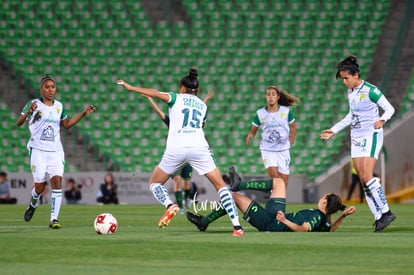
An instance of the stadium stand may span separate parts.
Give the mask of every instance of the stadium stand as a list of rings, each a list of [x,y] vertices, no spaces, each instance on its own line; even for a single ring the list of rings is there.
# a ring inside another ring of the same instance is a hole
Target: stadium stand
[[[58,2],[35,0],[17,3],[7,1],[0,4],[0,52],[35,88],[41,74],[50,73],[57,77],[60,98],[71,112],[82,109],[85,102],[90,102],[98,106],[98,113],[81,126],[81,131],[90,136],[90,141],[99,148],[100,155],[107,155],[118,162],[122,171],[150,171],[160,158],[165,144],[167,129],[151,109],[147,101],[138,95],[121,91],[114,82],[121,77],[137,86],[152,87],[164,91],[178,91],[178,80],[185,75],[189,67],[194,66],[200,70],[201,98],[210,90],[216,91],[216,97],[208,103],[211,109],[205,131],[223,170],[235,162],[241,171],[251,174],[263,174],[263,168],[259,156],[259,136],[246,148],[244,144],[255,110],[264,105],[264,92],[269,84],[281,86],[302,100],[293,110],[299,128],[296,143],[292,150],[292,173],[314,177],[326,169],[344,149],[344,132],[326,145],[319,141],[319,133],[346,114],[348,108],[343,87],[334,80],[335,66],[339,59],[356,52],[361,61],[362,71],[368,71],[389,6],[389,0],[343,1],[257,1],[253,0],[221,1],[181,0],[191,22],[171,22],[164,20],[152,23],[140,1],[78,1],[62,0]],[[8,157],[7,171],[27,170],[28,166],[22,166],[27,132],[3,131],[2,144]],[[1,102],[1,121],[16,119],[17,115],[8,108],[6,102]],[[406,97],[414,102],[414,88]],[[4,130],[10,125],[3,125]]]

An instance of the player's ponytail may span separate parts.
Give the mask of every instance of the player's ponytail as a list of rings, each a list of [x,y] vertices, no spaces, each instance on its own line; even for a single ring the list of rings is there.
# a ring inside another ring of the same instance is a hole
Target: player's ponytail
[[[337,64],[337,69],[336,76],[337,80],[340,76],[340,72],[343,71],[347,71],[352,75],[354,75],[358,73],[360,77],[360,70],[359,66],[357,62],[357,58],[354,56],[352,55],[347,57],[346,58]]]
[[[180,82],[182,86],[184,86],[186,89],[186,93],[195,94],[197,94],[199,85],[197,77],[198,77],[198,72],[196,68],[190,68],[189,73],[188,75],[182,78]]]

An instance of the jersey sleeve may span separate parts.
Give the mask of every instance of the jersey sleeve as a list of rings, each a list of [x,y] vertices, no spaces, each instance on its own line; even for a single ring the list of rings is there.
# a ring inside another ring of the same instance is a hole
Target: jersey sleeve
[[[29,100],[23,108],[21,112],[21,115],[23,115],[29,110],[31,105],[33,101],[32,99],[30,102]]]
[[[169,107],[171,107],[175,104],[177,96],[177,94],[169,92],[170,93],[166,93],[169,94],[170,98],[170,99],[167,103]]]
[[[331,128],[332,132],[336,134],[342,130],[346,127],[350,125],[352,121],[352,114],[350,110],[349,113],[340,121]]]
[[[384,111],[383,115],[380,118],[380,120],[384,120],[385,121],[389,120],[392,116],[394,114],[395,110],[394,108],[381,92],[377,87],[374,88],[369,90],[369,95],[368,93],[369,98],[372,102],[377,103]]]
[[[383,95],[380,90],[376,87],[372,88],[371,88],[368,93],[369,98],[372,102],[377,103],[381,96]]]
[[[389,120],[392,116],[394,114],[395,110],[394,108],[386,98],[385,96],[381,96],[377,102],[377,103],[384,111],[381,117],[380,116],[380,120],[384,120],[385,121]]]
[[[321,217],[321,214],[316,211],[314,211],[311,219],[307,222],[309,226],[309,232],[315,231],[322,232],[329,232],[331,229],[330,223],[325,222],[325,219]]]
[[[66,119],[68,116],[67,117],[67,112],[65,108],[64,108],[62,104],[62,111],[60,119],[61,121]]]
[[[253,116],[252,125],[253,125],[257,127],[259,127],[261,125],[259,117],[257,111],[254,117]]]
[[[295,120],[294,114],[293,114],[292,110],[289,110],[288,117],[288,123],[290,124],[294,122]]]

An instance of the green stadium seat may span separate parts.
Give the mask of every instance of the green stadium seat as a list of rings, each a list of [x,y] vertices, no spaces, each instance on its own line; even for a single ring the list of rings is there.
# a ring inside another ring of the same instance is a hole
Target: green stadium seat
[[[70,1],[59,1],[55,14],[50,11],[51,3],[38,1],[24,3],[20,9],[15,9],[7,2],[1,4],[0,15],[8,15],[7,24],[0,22],[0,51],[23,72],[27,78],[37,82],[38,78],[42,73],[36,65],[57,56],[56,62],[47,68],[55,71],[59,75],[59,91],[71,109],[82,108],[85,101],[93,100],[105,114],[92,118],[85,128],[97,129],[97,143],[104,148],[109,137],[133,142],[133,134],[139,135],[143,143],[131,145],[141,154],[140,146],[146,146],[149,138],[148,133],[157,133],[157,139],[164,140],[164,136],[155,130],[154,125],[160,126],[159,118],[150,116],[147,102],[141,101],[138,95],[131,93],[115,93],[103,94],[120,75],[138,86],[150,86],[166,90],[178,91],[178,81],[190,66],[199,67],[203,93],[209,89],[214,89],[217,95],[210,103],[209,121],[220,130],[208,133],[217,141],[224,141],[219,146],[221,160],[228,165],[236,155],[242,154],[242,142],[255,111],[264,104],[264,91],[270,83],[284,87],[307,101],[324,102],[318,96],[310,97],[319,91],[312,91],[311,80],[316,79],[333,92],[337,87],[326,83],[331,83],[332,70],[346,47],[353,49],[359,46],[347,41],[343,31],[350,29],[349,34],[353,39],[361,39],[360,58],[364,60],[364,72],[368,69],[389,5],[388,1],[375,1],[375,10],[369,1],[340,2],[336,1],[322,3],[317,0],[301,1],[200,1],[182,0],[183,6],[191,16],[191,25],[182,21],[172,25],[162,22],[152,26],[141,2],[115,0],[110,2]],[[299,123],[303,119],[312,123],[322,119],[329,120],[338,115],[326,111],[329,105],[344,101],[339,93],[332,96],[317,112],[313,103],[300,105],[295,113]],[[137,163],[126,145],[118,151],[108,148],[122,164],[123,169],[151,171],[158,160],[149,156]],[[251,146],[240,161],[245,164],[242,169],[264,173],[257,147]],[[313,162],[298,161],[297,170],[315,175],[320,171],[319,167],[307,168]],[[233,157],[229,157],[223,148],[229,138],[234,140]],[[35,38],[45,34],[55,38],[47,44]],[[327,155],[319,158],[322,167],[333,153],[328,151]],[[131,115],[127,123],[119,117],[122,112]],[[347,105],[341,103],[338,112],[347,112]],[[336,26],[339,31],[328,33],[330,26]],[[305,136],[297,135],[305,142],[304,146],[310,146]],[[362,26],[374,28],[365,34]],[[232,126],[228,125],[232,119],[236,121]],[[184,42],[189,39],[193,41],[190,45]],[[108,118],[107,111],[115,117]],[[241,112],[247,113],[240,119]]]

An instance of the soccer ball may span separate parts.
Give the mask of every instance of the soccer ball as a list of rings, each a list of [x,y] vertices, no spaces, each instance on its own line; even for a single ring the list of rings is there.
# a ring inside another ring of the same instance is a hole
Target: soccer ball
[[[109,213],[103,213],[98,215],[95,219],[94,224],[94,228],[97,234],[114,234],[116,231],[118,227],[117,219],[111,214]]]

